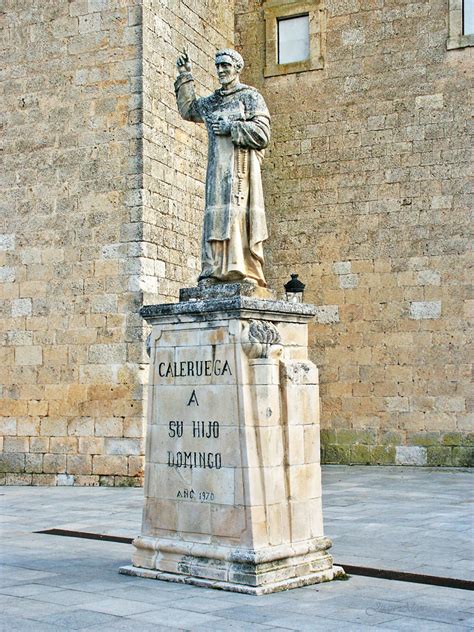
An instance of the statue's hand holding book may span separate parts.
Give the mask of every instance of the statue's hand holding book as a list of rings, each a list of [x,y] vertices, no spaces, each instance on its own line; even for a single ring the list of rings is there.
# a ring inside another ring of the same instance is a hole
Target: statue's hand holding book
[[[230,135],[231,129],[231,122],[230,118],[221,116],[212,121],[211,125],[213,132],[217,135]]]

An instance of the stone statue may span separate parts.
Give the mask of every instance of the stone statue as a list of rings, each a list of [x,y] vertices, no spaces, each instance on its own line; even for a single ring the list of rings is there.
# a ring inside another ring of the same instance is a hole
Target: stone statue
[[[244,61],[239,53],[231,49],[223,49],[216,53],[215,60],[217,76],[222,87],[207,97],[196,98],[189,57],[186,51],[177,58],[178,76],[174,84],[179,112],[185,120],[206,123],[209,139],[204,225],[202,243],[202,268],[198,282],[205,285],[214,283],[248,281],[261,287],[266,287],[263,271],[263,243],[268,237],[265,216],[260,166],[270,137],[270,116],[263,98],[256,89],[240,83],[239,76],[244,66]]]

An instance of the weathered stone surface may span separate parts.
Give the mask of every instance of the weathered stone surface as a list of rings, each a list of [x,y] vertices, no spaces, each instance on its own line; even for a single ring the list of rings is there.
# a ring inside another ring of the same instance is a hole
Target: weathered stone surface
[[[212,299],[219,299],[240,296],[247,296],[255,298],[272,299],[276,299],[276,293],[270,290],[261,288],[252,283],[244,282],[238,283],[220,283],[208,285],[200,284],[198,286],[189,288],[181,288],[179,292],[179,298],[180,302],[186,301]]]
[[[411,303],[410,308],[410,317],[416,320],[427,319],[438,319],[441,315],[441,301],[416,301]]]
[[[425,447],[409,446],[397,446],[396,451],[396,459],[395,461],[397,465],[427,465],[427,450]]]
[[[318,323],[324,324],[335,323],[339,322],[340,318],[339,313],[339,309],[337,305],[324,305],[316,307],[316,319]]]
[[[152,324],[158,319],[162,322],[164,317],[169,316],[174,319],[177,314],[197,319],[201,313],[204,320],[211,314],[235,314],[235,316],[257,317],[258,315],[279,317],[285,315],[288,322],[305,322],[316,313],[316,309],[313,305],[292,303],[283,300],[273,301],[238,295],[225,298],[206,300],[188,301],[172,304],[146,305],[140,311],[141,316]]]

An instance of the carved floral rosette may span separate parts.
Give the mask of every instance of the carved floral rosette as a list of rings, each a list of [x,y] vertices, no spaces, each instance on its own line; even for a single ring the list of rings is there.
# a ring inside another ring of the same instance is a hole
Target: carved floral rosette
[[[242,338],[242,345],[247,356],[253,359],[264,359],[280,355],[282,351],[280,334],[275,324],[271,322],[262,320],[250,320],[243,325]]]

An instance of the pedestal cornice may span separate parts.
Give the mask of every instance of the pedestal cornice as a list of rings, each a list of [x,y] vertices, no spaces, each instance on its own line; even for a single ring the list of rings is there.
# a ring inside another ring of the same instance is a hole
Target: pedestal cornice
[[[244,296],[236,296],[238,297],[201,300],[191,300],[174,303],[148,305],[141,308],[140,314],[149,324],[188,320],[212,320],[236,318],[265,318],[289,322],[305,323],[311,320],[316,314],[316,309],[314,305],[303,303],[291,303],[286,301],[261,299]]]

